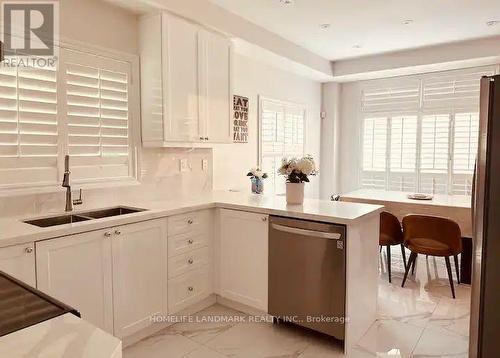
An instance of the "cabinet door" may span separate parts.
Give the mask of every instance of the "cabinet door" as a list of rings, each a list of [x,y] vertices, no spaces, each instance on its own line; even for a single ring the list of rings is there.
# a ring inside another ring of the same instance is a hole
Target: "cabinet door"
[[[220,237],[220,259],[219,273],[220,295],[231,300],[265,311],[268,307],[268,219],[266,215],[230,210],[221,210],[219,227]]]
[[[229,39],[221,35],[205,30],[200,30],[200,106],[201,126],[207,141],[217,143],[227,143],[232,141],[231,108],[231,93],[230,72],[231,74],[230,62],[231,48]]]
[[[164,76],[163,80],[164,86],[164,140],[169,141],[191,142],[200,140],[198,97],[198,27],[183,19],[167,14],[162,17],[163,23],[163,56]]]
[[[28,244],[18,245],[0,248],[0,270],[33,287],[36,287],[35,266],[35,260],[34,243],[26,243]]]
[[[55,298],[71,306],[80,312],[83,319],[112,334],[113,330],[112,291],[111,237],[108,230],[102,230],[68,236],[36,243],[36,249],[37,257],[36,261],[38,289]]]
[[[166,219],[161,219],[123,226],[116,229],[113,234],[112,246],[113,256],[114,329],[115,337],[125,337],[151,324],[150,317],[155,314],[162,315],[167,314],[167,238]]]

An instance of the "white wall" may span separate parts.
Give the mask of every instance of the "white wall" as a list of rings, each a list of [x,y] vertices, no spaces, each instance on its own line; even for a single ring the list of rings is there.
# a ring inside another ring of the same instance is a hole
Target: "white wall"
[[[250,185],[249,179],[245,176],[250,168],[257,165],[258,161],[258,96],[262,95],[266,97],[300,103],[306,106],[306,152],[314,156],[319,164],[320,152],[321,122],[320,118],[321,96],[321,84],[317,82],[277,69],[252,58],[239,54],[234,54],[233,82],[234,94],[248,97],[250,102],[249,109],[249,142],[244,144],[218,145],[213,152],[214,178],[214,188],[219,190],[236,189],[248,189]],[[319,178],[315,177],[306,187],[306,196],[311,197],[319,197]]]
[[[138,54],[138,19],[136,15],[126,10],[108,3],[101,0],[63,0],[59,2],[60,6],[60,35],[62,40],[67,39],[105,48],[134,54]]]

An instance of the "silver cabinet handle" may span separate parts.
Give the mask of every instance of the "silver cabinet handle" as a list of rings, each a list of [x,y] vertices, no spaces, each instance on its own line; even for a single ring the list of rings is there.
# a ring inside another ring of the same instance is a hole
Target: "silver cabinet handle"
[[[189,239],[188,242],[188,244],[193,244],[194,241],[191,239]]]
[[[200,136],[199,139],[201,140],[205,140],[203,139],[205,138]]]
[[[209,140],[209,137],[205,137],[205,140]]]
[[[193,290],[194,292],[194,287],[190,286],[189,288],[188,286],[188,291],[192,292]]]
[[[28,254],[33,252],[33,248],[31,247],[27,247],[26,249],[25,247],[25,252],[28,253]]]
[[[108,238],[111,237],[112,234],[110,232],[106,232],[105,231],[104,236]]]
[[[289,233],[299,235],[329,239],[337,240],[341,240],[341,233],[334,233],[317,231],[304,229],[285,226],[276,224],[271,224],[272,229]]]
[[[117,229],[116,231],[115,229],[115,234],[118,235],[122,234],[121,233],[121,231]]]
[[[262,221],[265,222],[267,221],[267,217],[262,217]]]
[[[194,261],[191,257],[188,261],[188,264],[193,264],[194,262]]]
[[[192,225],[194,221],[192,220],[194,219],[189,218],[191,219],[188,219],[187,223],[191,225],[191,223]]]

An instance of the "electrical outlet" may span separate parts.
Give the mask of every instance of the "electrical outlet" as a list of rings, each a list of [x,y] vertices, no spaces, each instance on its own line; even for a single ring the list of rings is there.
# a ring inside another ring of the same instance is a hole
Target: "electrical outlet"
[[[207,171],[208,169],[208,160],[206,159],[202,159],[202,171]]]
[[[187,172],[189,169],[188,163],[188,159],[180,159],[180,172]]]

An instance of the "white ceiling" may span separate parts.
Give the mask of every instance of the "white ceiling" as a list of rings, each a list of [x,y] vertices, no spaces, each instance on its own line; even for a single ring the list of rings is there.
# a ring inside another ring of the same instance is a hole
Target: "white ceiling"
[[[292,0],[292,5],[284,5],[278,0],[208,0],[309,50],[330,60],[335,60],[432,45],[488,36],[500,35],[500,25],[487,27],[486,22],[493,20],[500,20],[500,0]],[[331,24],[329,29],[321,29],[319,25],[326,23]],[[403,20],[414,20],[410,25],[403,25]]]

